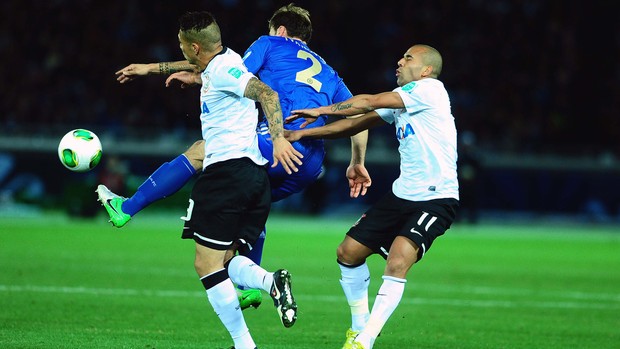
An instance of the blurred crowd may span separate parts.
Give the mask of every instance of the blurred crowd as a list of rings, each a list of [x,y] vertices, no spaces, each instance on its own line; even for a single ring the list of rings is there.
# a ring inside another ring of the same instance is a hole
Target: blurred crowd
[[[576,2],[572,1],[505,0],[419,1],[332,0],[328,1],[294,1],[310,10],[315,30],[309,45],[340,73],[354,94],[383,92],[394,88],[396,63],[408,47],[415,43],[425,43],[435,47],[444,55],[444,69],[441,77],[450,92],[458,129],[475,135],[479,147],[497,152],[574,154],[581,155],[619,154],[620,69],[616,63],[620,57],[619,5],[611,1]],[[177,40],[178,16],[189,10],[208,10],[215,15],[222,29],[224,44],[241,54],[259,36],[267,33],[267,21],[274,10],[290,1],[259,0],[147,1],[131,0],[119,1],[71,0],[27,1],[9,0],[0,2],[0,49],[4,54],[0,72],[3,82],[0,97],[0,134],[60,134],[72,127],[92,128],[120,136],[149,137],[155,134],[195,138],[199,127],[197,91],[165,88],[163,76],[143,79],[124,85],[117,84],[114,73],[129,63],[182,60]],[[391,138],[392,129],[376,132]]]

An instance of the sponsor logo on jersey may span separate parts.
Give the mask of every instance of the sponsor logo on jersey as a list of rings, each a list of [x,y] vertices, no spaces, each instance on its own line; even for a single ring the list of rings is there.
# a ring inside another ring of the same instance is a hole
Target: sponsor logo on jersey
[[[415,133],[411,124],[405,124],[407,125],[403,125],[396,128],[396,136],[398,140],[402,140],[409,136],[414,135]]]
[[[230,69],[229,68],[228,74],[229,74],[237,79],[242,75],[242,71],[239,69],[234,67]]]

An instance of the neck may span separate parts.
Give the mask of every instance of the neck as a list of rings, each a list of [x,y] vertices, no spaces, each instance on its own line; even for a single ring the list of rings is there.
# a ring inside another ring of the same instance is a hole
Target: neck
[[[201,71],[204,70],[213,59],[216,55],[223,51],[223,45],[220,43],[214,50],[204,54],[204,56],[199,58],[199,61],[197,65],[198,65]]]

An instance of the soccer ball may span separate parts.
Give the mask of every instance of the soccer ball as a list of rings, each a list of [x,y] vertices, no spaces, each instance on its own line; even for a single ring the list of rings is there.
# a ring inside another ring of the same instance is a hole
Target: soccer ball
[[[93,169],[100,162],[102,154],[102,147],[99,139],[96,134],[91,131],[83,129],[76,129],[67,133],[61,140],[58,147],[58,155],[61,163],[67,168],[72,171],[79,172],[85,172]]]

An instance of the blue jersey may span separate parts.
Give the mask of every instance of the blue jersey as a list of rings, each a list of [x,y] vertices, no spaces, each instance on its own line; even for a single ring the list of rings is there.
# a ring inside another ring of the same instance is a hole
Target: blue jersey
[[[290,116],[292,110],[310,108],[314,108],[344,101],[352,97],[352,94],[334,69],[328,65],[320,56],[312,51],[305,43],[300,40],[276,36],[260,36],[247,50],[244,55],[244,63],[248,69],[279,94],[284,118]],[[297,129],[304,119],[299,119],[289,124],[283,125],[288,129]],[[325,117],[322,117],[307,127],[318,127],[325,125]]]
[[[292,110],[318,107],[340,102],[351,98],[352,94],[337,73],[318,55],[309,49],[307,45],[299,40],[275,36],[260,36],[247,50],[244,55],[244,63],[249,72],[253,73],[279,94],[283,117],[290,116]],[[301,191],[316,180],[320,174],[325,153],[322,140],[309,140],[303,139],[291,145],[304,155],[299,171],[288,175],[280,165],[275,168],[269,167],[268,171],[272,189],[272,201],[277,201]],[[258,124],[259,147],[263,156],[273,163],[273,145],[269,136],[265,119]],[[287,129],[297,129],[304,120],[300,119],[283,126]],[[323,116],[307,127],[316,127],[324,125],[327,117]]]

